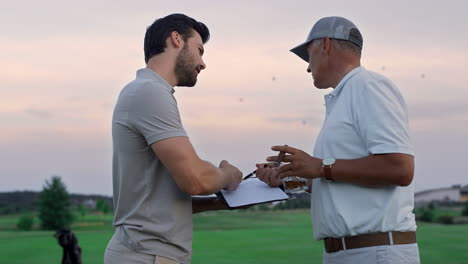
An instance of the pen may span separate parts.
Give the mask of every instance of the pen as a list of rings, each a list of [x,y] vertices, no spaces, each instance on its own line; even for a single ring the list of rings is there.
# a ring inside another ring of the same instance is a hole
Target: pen
[[[251,177],[255,174],[257,170],[254,170],[254,171],[243,178],[243,180],[245,180]],[[267,166],[267,164],[263,164],[265,165],[262,167],[266,168]]]
[[[281,150],[275,162],[274,163],[274,167],[279,167],[279,166],[284,158],[285,156],[285,152]],[[253,172],[247,175],[242,179],[245,180],[251,177],[255,174],[257,170],[254,170]],[[262,167],[266,168],[267,166],[267,164],[263,164],[265,165]],[[285,146],[287,146],[286,144]]]

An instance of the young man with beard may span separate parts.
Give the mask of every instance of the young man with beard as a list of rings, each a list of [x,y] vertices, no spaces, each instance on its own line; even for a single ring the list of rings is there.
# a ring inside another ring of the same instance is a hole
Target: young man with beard
[[[104,258],[106,264],[127,263],[190,263],[192,247],[192,213],[203,211],[226,209],[222,202],[215,198],[200,199],[192,198],[191,195],[204,194],[212,194],[222,189],[235,190],[242,179],[242,172],[224,160],[216,167],[198,157],[182,125],[174,94],[173,86],[195,86],[198,75],[206,66],[202,58],[204,51],[203,45],[209,38],[209,31],[204,24],[182,14],[173,14],[157,20],[146,30],[144,45],[146,68],[138,70],[135,79],[122,89],[114,110],[112,125],[113,145],[113,184],[115,217],[114,218],[115,233],[108,246]]]

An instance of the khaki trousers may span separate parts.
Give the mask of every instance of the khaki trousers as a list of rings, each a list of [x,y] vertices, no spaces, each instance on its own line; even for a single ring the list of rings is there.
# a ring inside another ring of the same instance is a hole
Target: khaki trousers
[[[342,250],[332,253],[328,253],[324,251],[323,258],[323,264],[420,264],[418,244],[401,244],[399,245],[390,245],[369,247],[346,250]]]
[[[120,242],[116,239],[114,235],[110,241],[106,249],[104,257],[104,264],[179,264],[177,261],[160,256],[146,254],[134,251],[126,247]]]

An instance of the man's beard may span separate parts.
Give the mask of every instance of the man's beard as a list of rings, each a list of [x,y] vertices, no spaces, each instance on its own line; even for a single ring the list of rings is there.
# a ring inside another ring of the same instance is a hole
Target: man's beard
[[[196,65],[193,64],[190,55],[187,44],[186,44],[179,54],[176,59],[175,70],[175,75],[178,82],[176,86],[181,86],[192,87],[196,84],[197,80],[197,76]]]

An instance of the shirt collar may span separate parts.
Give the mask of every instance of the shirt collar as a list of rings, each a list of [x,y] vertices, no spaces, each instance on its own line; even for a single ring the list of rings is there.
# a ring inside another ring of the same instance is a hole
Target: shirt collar
[[[164,86],[171,90],[172,93],[176,92],[175,91],[173,87],[163,78],[158,74],[150,69],[146,68],[142,68],[137,71],[136,76],[137,79],[148,79],[161,82]]]
[[[343,77],[335,89],[327,95],[332,96],[338,96],[338,95],[341,91],[345,83],[352,77],[356,74],[364,70],[364,67],[360,66],[351,71]]]

